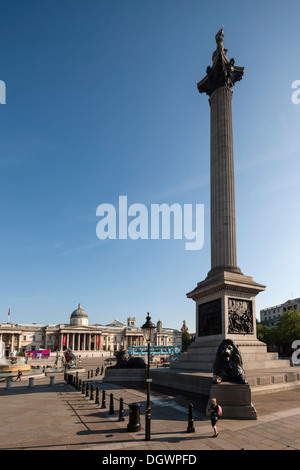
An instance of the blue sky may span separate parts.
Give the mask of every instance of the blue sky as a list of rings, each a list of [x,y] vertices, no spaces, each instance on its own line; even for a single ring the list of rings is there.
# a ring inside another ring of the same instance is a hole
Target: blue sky
[[[214,7],[202,0],[82,0],[1,1],[0,21],[0,79],[6,83],[6,105],[1,105],[0,173],[1,183],[0,214],[0,321],[7,321],[7,311],[11,309],[10,322],[52,324],[67,321],[79,302],[89,315],[89,322],[106,324],[116,318],[124,322],[128,316],[136,316],[137,325],[144,323],[148,310],[154,322],[161,320],[164,327],[180,328],[185,319],[191,333],[195,327],[195,305],[185,295],[205,278],[210,268],[209,214],[209,106],[207,97],[198,93],[196,84],[205,74],[215,47],[215,33],[225,24],[225,47],[238,66],[245,66],[245,78],[234,87],[233,112],[237,221],[238,264],[244,273],[268,288],[256,298],[256,311],[300,295],[299,278],[300,206],[299,183],[300,161],[299,106],[292,103],[292,81],[300,80],[298,39],[300,4],[296,1],[214,1]],[[120,195],[127,195],[129,203],[205,204],[205,244],[200,251],[185,251],[185,240],[99,240],[96,235],[96,208],[103,203],[117,204]]]

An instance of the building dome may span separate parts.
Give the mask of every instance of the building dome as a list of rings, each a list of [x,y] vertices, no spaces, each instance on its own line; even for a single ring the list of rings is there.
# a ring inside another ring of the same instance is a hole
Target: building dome
[[[79,304],[77,309],[72,312],[70,319],[70,324],[73,326],[80,326],[84,325],[87,326],[88,324],[88,316],[86,312],[81,308],[81,304]]]

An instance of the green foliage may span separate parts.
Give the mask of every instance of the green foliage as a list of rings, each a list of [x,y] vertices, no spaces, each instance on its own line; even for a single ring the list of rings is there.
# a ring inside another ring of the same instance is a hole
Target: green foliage
[[[265,326],[261,324],[257,324],[257,339],[261,341],[268,345],[278,344],[276,343],[277,335],[276,328],[272,328]]]
[[[300,340],[300,311],[287,311],[282,315],[278,321],[276,328],[277,337],[276,345],[291,345],[294,340]]]
[[[263,325],[259,323],[257,325],[257,338],[268,345],[285,346],[290,347],[294,340],[300,340],[300,311],[286,311],[280,318],[277,323],[275,327],[270,328]]]
[[[191,337],[187,330],[186,331],[182,333],[182,352],[185,352],[188,348],[191,343]]]

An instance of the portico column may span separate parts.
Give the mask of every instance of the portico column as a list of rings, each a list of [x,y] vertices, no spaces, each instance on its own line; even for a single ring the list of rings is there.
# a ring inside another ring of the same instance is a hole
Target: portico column
[[[11,346],[10,351],[12,355],[13,350],[14,340],[14,334],[11,334]]]

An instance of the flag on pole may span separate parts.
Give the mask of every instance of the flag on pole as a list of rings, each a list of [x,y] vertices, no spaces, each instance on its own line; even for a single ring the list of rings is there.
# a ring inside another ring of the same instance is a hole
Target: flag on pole
[[[9,306],[8,315],[8,319],[9,321],[10,313],[10,308]]]

